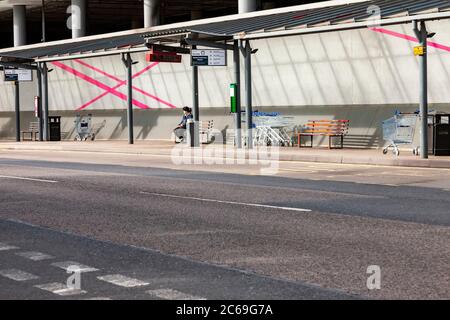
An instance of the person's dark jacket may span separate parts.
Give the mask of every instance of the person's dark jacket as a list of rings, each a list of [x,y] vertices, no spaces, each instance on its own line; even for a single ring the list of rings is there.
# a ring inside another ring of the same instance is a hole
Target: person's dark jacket
[[[187,115],[184,115],[181,122],[180,121],[179,127],[180,125],[183,129],[187,129],[187,123],[189,119],[193,119],[193,115],[191,114]]]

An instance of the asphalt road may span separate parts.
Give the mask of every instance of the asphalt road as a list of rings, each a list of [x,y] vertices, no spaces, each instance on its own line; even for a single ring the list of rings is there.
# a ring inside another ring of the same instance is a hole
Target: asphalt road
[[[42,261],[34,266],[11,250],[1,251],[0,270],[18,269],[40,277],[29,284],[0,276],[0,297],[54,298],[34,286],[43,282],[61,282],[67,277],[64,271],[58,275],[51,263],[60,261],[75,261],[101,270],[87,275],[87,297],[124,298],[148,298],[147,290],[170,289],[206,299],[233,298],[347,298],[341,292],[371,298],[450,298],[450,209],[449,191],[441,188],[361,183],[315,179],[297,172],[294,176],[263,176],[166,169],[141,166],[78,162],[73,159],[63,162],[18,158],[0,159],[1,242],[28,251],[39,251],[55,257],[53,261]],[[141,288],[137,291],[120,291],[96,277],[116,273],[151,284],[147,288]],[[366,286],[367,266],[378,265],[382,271],[382,290],[369,291]],[[41,227],[25,226],[10,220],[27,222]],[[352,170],[356,178],[363,170],[356,166]],[[167,265],[174,265],[168,273]],[[135,249],[129,245],[148,249]]]

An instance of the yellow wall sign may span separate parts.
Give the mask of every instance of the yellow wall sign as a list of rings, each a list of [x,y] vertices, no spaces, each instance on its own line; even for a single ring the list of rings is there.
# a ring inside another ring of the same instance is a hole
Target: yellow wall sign
[[[423,46],[416,46],[418,47],[414,47],[414,55],[417,56],[421,56],[425,55],[426,51],[426,48]]]

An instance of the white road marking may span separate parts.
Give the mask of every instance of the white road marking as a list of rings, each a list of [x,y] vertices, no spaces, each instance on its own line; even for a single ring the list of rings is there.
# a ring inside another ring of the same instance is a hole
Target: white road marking
[[[19,180],[32,181],[36,182],[53,183],[58,183],[58,181],[51,180],[39,179],[23,177],[13,176],[8,176],[0,175],[0,178],[10,179]]]
[[[45,254],[46,253],[36,252],[20,252],[15,254],[17,255],[27,259],[34,261],[40,261],[52,259],[54,258],[53,256]]]
[[[39,277],[29,273],[20,270],[14,269],[9,269],[7,270],[0,270],[0,275],[15,281],[27,281],[32,280],[40,278]]]
[[[67,261],[63,262],[59,262],[53,263],[51,265],[62,269],[68,271],[69,267],[77,267],[80,273],[84,273],[91,272],[99,271],[98,269],[81,264],[77,262],[71,261]]]
[[[112,275],[100,276],[96,278],[100,280],[111,283],[118,286],[129,288],[145,286],[149,285],[149,283],[145,282],[135,279],[127,277],[122,275],[116,274],[117,275]]]
[[[112,300],[111,298],[103,297],[97,297],[88,299],[85,300],[98,301],[96,300],[100,301],[104,301],[102,300],[107,301]]]
[[[185,293],[170,289],[160,289],[156,290],[151,290],[147,291],[147,293],[153,296],[161,299],[170,300],[207,300],[206,298],[190,295]]]
[[[37,285],[33,287],[35,287],[45,291],[48,291],[61,296],[68,296],[84,294],[87,293],[85,292],[87,291],[70,288],[66,285],[62,283],[48,283],[50,284]]]
[[[201,201],[206,202],[210,202],[227,204],[238,205],[253,207],[257,207],[275,209],[290,211],[309,212],[313,211],[309,209],[308,209],[289,207],[274,206],[268,205],[249,203],[245,203],[229,201],[226,201],[210,199],[199,198],[191,197],[180,196],[165,194],[146,192],[140,192],[141,194],[158,196],[172,198],[184,199]]]
[[[18,247],[9,245],[4,243],[0,243],[0,251],[5,251],[19,249]]]

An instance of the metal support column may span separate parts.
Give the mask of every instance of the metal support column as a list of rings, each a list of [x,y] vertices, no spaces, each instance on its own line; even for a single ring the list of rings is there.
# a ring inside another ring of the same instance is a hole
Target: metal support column
[[[37,80],[38,84],[37,87],[38,107],[38,111],[39,119],[38,117],[39,125],[39,141],[43,141],[44,139],[44,133],[43,135],[44,126],[42,104],[42,76],[40,66],[38,66],[37,71]]]
[[[253,149],[253,115],[252,92],[252,51],[249,39],[247,41],[244,49],[245,59],[245,83],[246,91],[245,89],[246,97],[246,111],[247,133],[247,145],[249,149]]]
[[[42,84],[42,106],[43,110],[42,114],[43,130],[43,141],[49,141],[49,135],[48,118],[49,112],[48,110],[49,106],[48,85],[48,70],[47,65],[44,61],[41,66]]]
[[[236,103],[235,126],[235,138],[237,148],[242,148],[242,140],[241,131],[242,127],[241,122],[241,94],[240,59],[240,55],[239,44],[238,40],[234,40],[234,45],[233,54],[235,79],[236,87]]]
[[[21,141],[20,132],[21,131],[20,124],[20,89],[19,82],[17,81],[15,81],[15,114],[16,134],[16,141],[19,142]]]
[[[199,147],[199,129],[198,131],[200,118],[199,101],[199,85],[198,66],[192,66],[192,81],[193,85],[192,98],[192,104],[194,124],[193,135],[190,133],[189,137],[194,140],[190,141],[190,145],[194,147]],[[194,51],[197,47],[193,44],[192,48]]]
[[[420,96],[420,105],[421,125],[421,129],[420,154],[423,159],[428,159],[429,152],[428,145],[428,87],[427,52],[427,40],[429,36],[426,27],[426,23],[423,21],[420,22],[420,30],[419,30],[417,21],[414,21],[413,25],[415,34],[419,41],[419,46],[423,48],[423,52],[419,56],[419,66]]]
[[[133,102],[133,97],[132,92],[133,94],[132,81],[132,67],[133,63],[130,52],[126,54],[122,54],[122,60],[127,69],[127,115],[128,137],[128,144],[134,144],[134,125]]]

